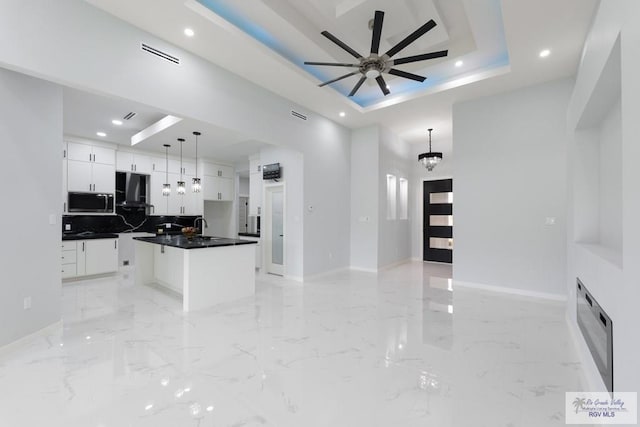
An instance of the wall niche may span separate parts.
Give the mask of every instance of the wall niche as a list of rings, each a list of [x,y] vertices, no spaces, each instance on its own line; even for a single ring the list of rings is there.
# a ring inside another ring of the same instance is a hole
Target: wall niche
[[[575,134],[574,191],[573,209],[575,242],[585,247],[618,266],[622,268],[622,126],[621,103],[621,67],[620,38],[618,38],[580,120]]]

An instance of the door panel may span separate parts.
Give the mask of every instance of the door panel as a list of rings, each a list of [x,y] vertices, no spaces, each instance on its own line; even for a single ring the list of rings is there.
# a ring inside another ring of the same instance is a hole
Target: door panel
[[[453,245],[453,220],[452,216],[453,212],[453,191],[451,178],[445,180],[425,181],[423,189],[424,210],[423,211],[423,260],[428,261],[448,263],[452,263]]]

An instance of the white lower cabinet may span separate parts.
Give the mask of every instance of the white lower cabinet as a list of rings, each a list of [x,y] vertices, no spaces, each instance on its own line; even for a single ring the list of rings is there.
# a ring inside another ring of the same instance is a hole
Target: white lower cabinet
[[[181,249],[162,245],[154,245],[154,275],[156,279],[161,284],[183,295],[183,287],[182,289],[184,261],[183,258],[185,250]]]
[[[62,241],[61,270],[63,279],[77,277],[102,274],[114,272],[118,271],[118,239],[91,239],[93,240]]]

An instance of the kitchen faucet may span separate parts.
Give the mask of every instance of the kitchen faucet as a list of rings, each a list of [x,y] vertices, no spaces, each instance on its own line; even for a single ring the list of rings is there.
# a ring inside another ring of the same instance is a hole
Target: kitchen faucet
[[[205,226],[202,226],[200,234],[203,235],[204,235],[204,228],[209,226],[208,225],[207,220],[202,217],[198,217],[196,218],[195,218],[193,227],[195,228],[199,228],[197,227],[197,223],[200,219],[202,222],[202,224]]]

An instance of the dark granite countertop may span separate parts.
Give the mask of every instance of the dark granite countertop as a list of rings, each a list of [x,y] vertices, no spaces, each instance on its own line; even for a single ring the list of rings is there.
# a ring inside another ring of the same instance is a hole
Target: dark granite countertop
[[[169,246],[184,249],[196,249],[229,246],[251,244],[255,244],[258,242],[253,241],[207,236],[197,236],[191,239],[188,238],[182,235],[160,235],[153,237],[135,237],[132,239],[149,243]]]
[[[119,234],[107,233],[81,232],[83,233],[72,233],[64,234],[63,232],[62,239],[63,241],[80,240],[105,239],[117,239]]]
[[[239,236],[249,237],[260,238],[260,233],[238,233]]]

